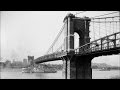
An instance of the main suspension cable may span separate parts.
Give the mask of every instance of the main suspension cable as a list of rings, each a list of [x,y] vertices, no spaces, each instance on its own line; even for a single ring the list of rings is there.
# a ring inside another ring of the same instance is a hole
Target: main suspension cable
[[[75,16],[82,13],[86,12],[88,11],[83,11],[81,12],[77,12],[75,15],[74,13]]]
[[[98,17],[108,15],[116,13],[119,13],[117,12],[119,11],[115,12],[104,14],[97,16],[92,17],[91,19],[98,19],[95,17]],[[108,18],[110,17],[106,17],[104,18]]]

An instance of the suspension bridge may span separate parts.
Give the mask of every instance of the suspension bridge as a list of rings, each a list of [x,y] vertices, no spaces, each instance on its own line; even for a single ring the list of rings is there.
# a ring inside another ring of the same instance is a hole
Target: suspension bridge
[[[104,55],[108,55],[119,54],[120,52],[120,15],[119,10],[118,12],[114,12],[97,16],[91,18],[87,17],[78,17],[75,15],[70,13],[63,19],[64,24],[61,29],[54,41],[46,53],[46,54],[33,60],[34,63],[37,64],[45,62],[53,61],[58,60],[63,60],[63,74],[66,79],[92,79],[92,73],[91,64],[91,60],[96,57]],[[75,48],[75,34],[76,32],[79,36],[79,47]]]

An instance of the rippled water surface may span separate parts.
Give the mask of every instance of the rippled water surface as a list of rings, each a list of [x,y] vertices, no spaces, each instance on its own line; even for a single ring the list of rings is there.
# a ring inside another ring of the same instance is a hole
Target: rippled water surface
[[[63,79],[62,71],[57,71],[57,73],[23,73],[22,74],[21,69],[3,69],[2,71],[1,69],[0,76],[1,74],[0,78],[3,79]],[[108,79],[112,77],[119,76],[120,76],[120,70],[114,70],[108,71],[104,71],[94,70],[93,68],[92,73],[92,78],[95,79]]]

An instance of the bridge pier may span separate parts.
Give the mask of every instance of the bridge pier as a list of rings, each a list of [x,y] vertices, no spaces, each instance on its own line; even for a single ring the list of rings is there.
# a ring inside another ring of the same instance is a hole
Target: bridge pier
[[[92,57],[80,56],[82,57],[78,56],[68,56],[64,58],[63,63],[63,77],[66,79],[92,79],[92,72],[91,63]]]

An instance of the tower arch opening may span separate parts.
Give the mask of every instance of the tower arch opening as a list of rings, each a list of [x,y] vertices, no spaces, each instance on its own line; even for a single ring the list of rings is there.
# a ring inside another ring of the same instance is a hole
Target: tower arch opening
[[[79,38],[80,38],[79,34],[75,32],[74,35],[74,49],[78,48],[79,46]]]

